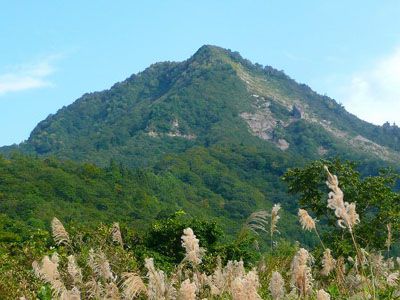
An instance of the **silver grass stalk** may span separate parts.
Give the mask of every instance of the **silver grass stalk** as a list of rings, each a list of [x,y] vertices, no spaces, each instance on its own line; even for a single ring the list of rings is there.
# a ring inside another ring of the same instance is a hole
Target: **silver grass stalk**
[[[244,268],[244,264],[242,260],[238,261],[229,261],[223,270],[226,282],[225,283],[227,289],[231,289],[233,282],[236,278],[241,278],[245,276],[246,272]]]
[[[261,298],[257,291],[260,286],[258,276],[256,271],[252,270],[245,275],[240,277],[237,277],[233,280],[230,292],[233,300],[261,300]]]
[[[125,272],[127,273],[122,273],[122,279],[123,281],[121,285],[122,291],[124,298],[128,300],[133,299],[141,294],[145,294],[147,293],[147,289],[145,285],[140,276],[135,273],[131,272]]]
[[[87,282],[86,283],[85,285],[86,287],[88,299],[101,299],[101,298],[104,293],[104,288],[101,283],[102,282],[98,281],[94,278],[93,278]]]
[[[67,270],[72,279],[74,283],[74,284],[78,284],[82,283],[82,271],[80,267],[78,265],[76,261],[75,256],[71,255],[69,256],[68,257],[68,263]]]
[[[323,269],[322,267],[321,273],[322,275],[327,276],[334,270],[336,263],[336,261],[331,254],[331,250],[327,248],[326,248],[323,254],[322,263]]]
[[[59,300],[81,300],[81,294],[79,290],[75,287],[71,290],[64,290],[61,294],[59,298]]]
[[[270,215],[267,211],[263,210],[255,212],[254,212],[250,215],[246,221],[245,226],[247,228],[254,232],[254,233],[258,235],[258,231],[262,231],[267,232],[268,220],[270,216]]]
[[[211,295],[215,296],[219,296],[220,295],[224,292],[226,280],[225,275],[222,269],[222,262],[220,256],[218,256],[217,259],[217,264],[212,275],[208,277],[208,283],[210,287],[211,291]]]
[[[197,288],[195,282],[191,283],[189,279],[187,279],[181,283],[181,286],[178,293],[178,300],[196,300],[196,294]]]
[[[383,275],[388,271],[388,267],[386,262],[382,254],[380,253],[372,253],[368,255],[367,263],[373,268],[375,275]]]
[[[299,220],[301,225],[304,231],[305,230],[310,231],[315,229],[316,227],[314,219],[309,215],[307,211],[303,209],[299,209],[298,214]]]
[[[346,270],[345,260],[343,257],[339,257],[336,262],[336,269],[335,267],[336,278],[339,283],[339,284],[343,284],[345,282],[345,278]]]
[[[220,257],[217,262],[217,267],[214,271],[213,275],[208,277],[208,283],[211,289],[211,294],[214,296],[221,296],[225,292],[231,290],[233,282],[236,278],[242,278],[246,273],[244,267],[243,261],[228,261],[227,265],[222,269]]]
[[[279,233],[279,231],[277,229],[277,223],[280,218],[279,213],[280,208],[281,210],[281,205],[279,204],[274,204],[274,205],[271,211],[271,219],[270,234],[271,244],[271,248],[272,250],[273,242],[273,236],[275,232]]]
[[[326,183],[331,190],[329,194],[328,203],[327,207],[334,210],[335,214],[338,219],[338,225],[343,228],[348,228],[351,233],[354,226],[360,222],[359,216],[356,212],[356,207],[355,203],[344,202],[344,196],[342,191],[339,187],[339,182],[336,175],[332,175],[326,165],[324,168],[328,175],[328,179]]]
[[[172,284],[168,280],[164,272],[160,270],[156,270],[154,266],[154,262],[152,258],[147,258],[149,259],[145,259],[145,266],[148,270],[147,274],[148,282],[148,300],[171,300],[176,298],[176,291]]]
[[[42,261],[39,263],[36,261],[33,262],[32,265],[35,275],[39,278],[50,284],[53,290],[53,296],[58,297],[66,290],[65,286],[61,280],[60,274],[58,270],[58,255],[53,255],[51,260],[48,256],[43,257]]]
[[[328,203],[327,207],[334,210],[335,214],[338,219],[338,225],[343,228],[348,228],[357,254],[358,263],[355,266],[358,274],[358,264],[362,265],[362,255],[358,246],[355,239],[353,232],[353,227],[360,222],[359,216],[356,212],[356,207],[355,203],[344,202],[344,196],[342,191],[339,187],[339,182],[337,176],[330,173],[328,167],[324,166],[325,171],[327,172],[328,178],[326,182],[327,186],[332,190],[328,195]]]
[[[277,223],[280,218],[279,213],[280,208],[281,210],[281,205],[279,204],[274,204],[274,205],[271,211],[271,227],[270,232],[271,230],[271,237],[275,232],[279,232],[277,229]]]
[[[312,290],[313,280],[310,266],[308,265],[312,263],[313,259],[307,250],[303,248],[300,248],[294,257],[291,264],[291,285],[296,288],[301,296],[304,297],[307,295],[311,294]]]
[[[185,228],[183,234],[181,238],[182,240],[182,247],[184,247],[186,252],[185,257],[183,261],[189,261],[195,266],[199,265],[202,261],[202,258],[205,252],[205,249],[200,247],[199,245],[199,241],[191,228]]]
[[[97,276],[107,281],[109,280],[113,280],[114,279],[109,262],[106,257],[104,253],[100,251],[97,253],[92,249],[89,250],[89,255],[88,264]]]
[[[285,293],[284,288],[284,281],[282,276],[279,272],[275,271],[272,274],[271,279],[269,285],[269,290],[271,294],[273,300],[279,300],[283,299]]]
[[[60,258],[58,253],[56,252],[54,252],[51,257],[50,259],[52,262],[58,266],[59,262],[60,262]]]
[[[399,271],[395,271],[395,272],[388,274],[386,278],[386,282],[389,286],[393,287],[398,285],[399,281],[399,277],[400,275]]]
[[[203,290],[205,286],[209,286],[209,282],[208,277],[205,273],[195,272],[193,274],[192,282],[195,284],[197,292],[201,291]]]
[[[121,298],[118,287],[117,286],[114,282],[110,282],[105,284],[105,292],[104,299],[111,300],[120,300]]]
[[[70,245],[70,240],[68,232],[65,229],[63,225],[60,220],[55,217],[54,217],[51,223],[52,233],[53,238],[57,246],[58,245]]]
[[[317,229],[315,220],[309,215],[307,211],[303,209],[299,209],[298,213],[299,221],[301,225],[303,230],[311,231],[314,230],[323,248],[325,249],[325,246],[321,238]]]
[[[36,261],[33,262],[32,265],[34,272],[36,276],[37,277],[49,283],[60,278],[60,275],[58,271],[58,264],[52,261],[49,257],[50,256],[44,256],[40,264]]]
[[[385,242],[385,246],[387,247],[387,251],[389,255],[391,245],[392,243],[392,225],[393,224],[389,223],[387,225],[387,238]]]
[[[317,293],[317,300],[330,300],[330,296],[329,293],[326,292],[322,289],[320,289]]]
[[[394,259],[393,257],[389,257],[386,261],[387,267],[390,271],[391,270],[395,269],[395,264]]]
[[[113,242],[115,242],[122,246],[123,246],[123,242],[121,233],[119,223],[115,222],[112,226],[111,233]]]

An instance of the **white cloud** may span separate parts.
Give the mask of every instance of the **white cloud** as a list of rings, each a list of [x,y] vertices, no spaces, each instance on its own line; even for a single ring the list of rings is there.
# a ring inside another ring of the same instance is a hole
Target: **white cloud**
[[[339,89],[340,98],[343,102],[348,110],[363,119],[376,124],[381,125],[386,121],[400,123],[400,46],[388,55],[376,61],[371,67],[353,74],[347,84]]]
[[[4,73],[0,74],[0,96],[4,95],[8,93],[21,91],[31,89],[46,87],[52,85],[51,81],[49,80],[49,76],[54,73],[55,70],[53,65],[55,60],[59,58],[59,55],[53,55],[45,58],[37,62],[12,67],[11,69]]]

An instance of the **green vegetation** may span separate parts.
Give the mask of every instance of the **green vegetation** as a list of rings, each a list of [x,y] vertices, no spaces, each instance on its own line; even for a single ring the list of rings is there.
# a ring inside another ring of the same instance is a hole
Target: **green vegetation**
[[[341,232],[343,240],[340,244],[330,241],[331,237],[323,238],[323,243],[331,248],[307,250],[303,246],[279,239],[266,251],[258,247],[256,242],[262,242],[264,236],[269,237],[270,232],[278,232],[284,225],[279,218],[282,212],[274,208],[271,213],[257,212],[246,221],[232,242],[224,242],[223,233],[216,223],[189,216],[181,211],[152,223],[146,231],[138,231],[134,228],[116,223],[92,228],[69,225],[66,230],[61,222],[56,218],[51,221],[51,233],[38,229],[23,243],[0,243],[0,294],[4,300],[22,296],[31,299],[179,299],[187,300],[202,299],[296,299],[397,299],[399,295],[399,261],[395,262],[388,251],[384,256],[378,251],[390,249],[393,240],[379,245],[377,238],[362,230],[370,225],[370,212],[365,209],[336,212],[331,210],[342,207],[350,207],[355,203],[344,203],[341,187],[349,193],[363,193],[363,185],[357,185],[359,178],[352,165],[326,162],[342,172],[339,180],[328,172],[328,188],[332,191],[327,202],[335,199],[328,217],[339,222],[334,231]],[[295,192],[298,183],[306,179],[311,189],[304,189],[303,205],[316,209],[320,205],[314,201],[316,196],[321,196],[313,184],[321,174],[322,162],[316,162],[303,169],[292,170],[287,175]],[[372,196],[377,194],[379,189],[392,182],[386,174],[382,177],[367,178]],[[315,222],[306,212],[299,218],[304,230],[315,228]],[[360,196],[358,204],[362,208],[371,200]],[[391,201],[391,191],[385,189],[385,200]],[[343,253],[343,245],[348,245],[350,252]],[[398,232],[398,223],[391,229]],[[367,237],[372,238],[371,243],[365,243]],[[390,234],[386,234],[386,239],[394,239]]]

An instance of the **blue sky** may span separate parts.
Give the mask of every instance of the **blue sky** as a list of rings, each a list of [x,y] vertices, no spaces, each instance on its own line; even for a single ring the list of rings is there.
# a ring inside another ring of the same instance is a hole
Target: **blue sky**
[[[109,88],[114,84],[158,61],[180,61],[190,57],[202,44],[212,44],[238,51],[251,61],[281,69],[298,81],[310,85],[314,90],[332,97],[344,105],[351,112],[373,123],[381,124],[385,121],[400,123],[400,0],[326,1],[322,0],[292,1],[287,0],[201,1],[182,0],[136,1],[50,1],[4,1],[0,11],[0,39],[1,43],[0,72],[0,145],[18,143],[28,138],[31,131],[38,122],[63,106],[71,103],[85,93]]]

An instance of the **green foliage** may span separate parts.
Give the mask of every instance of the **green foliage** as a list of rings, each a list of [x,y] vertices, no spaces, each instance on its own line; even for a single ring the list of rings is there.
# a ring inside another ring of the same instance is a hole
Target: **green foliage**
[[[40,289],[37,296],[39,300],[52,300],[52,291],[49,285],[50,284],[45,284],[47,285],[43,285]]]

